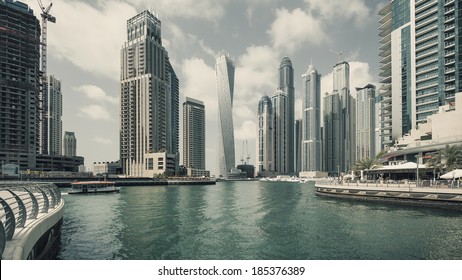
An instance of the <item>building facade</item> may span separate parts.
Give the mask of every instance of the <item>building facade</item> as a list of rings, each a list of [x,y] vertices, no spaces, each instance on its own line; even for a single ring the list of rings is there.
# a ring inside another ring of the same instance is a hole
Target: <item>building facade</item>
[[[343,173],[350,171],[355,161],[355,144],[356,118],[355,109],[356,105],[353,97],[351,96],[349,87],[350,85],[349,81],[350,77],[349,64],[343,60],[334,65],[333,74],[333,93],[324,98],[324,145],[324,151],[325,171],[332,174]]]
[[[378,152],[375,148],[375,129],[376,125],[375,116],[376,116],[375,109],[376,102],[375,101],[375,86],[370,84],[369,84],[362,88],[356,88],[357,93],[356,102],[356,161],[368,158],[374,158]]]
[[[1,0],[0,5],[0,59],[1,63],[0,72],[0,124],[0,162],[4,164],[13,163],[19,165],[21,170],[34,169],[36,164],[36,155],[38,151],[38,96],[40,88],[40,25],[32,10],[25,3]]]
[[[198,170],[205,170],[205,107],[203,102],[192,98],[186,97],[186,100],[183,104],[183,165],[187,168],[192,168]]]
[[[273,171],[272,152],[272,136],[272,105],[271,101],[269,97],[265,95],[260,100],[258,104],[257,123],[257,149],[256,153],[257,157],[256,163],[257,167],[257,175],[262,175],[263,177],[265,173]]]
[[[218,117],[218,161],[218,172],[217,177],[228,178],[228,174],[235,166],[235,153],[234,132],[232,110],[233,105],[234,83],[234,77],[235,67],[234,62],[226,52],[222,51],[216,56],[216,77],[217,87],[219,116]]]
[[[77,142],[77,140],[74,132],[71,132],[65,131],[63,142],[63,147],[64,151],[63,155],[72,157],[76,156]]]
[[[321,141],[321,118],[320,114],[321,110],[321,97],[320,92],[321,76],[312,64],[310,65],[306,73],[302,75],[303,90],[302,103],[302,133],[301,156],[301,172],[310,171],[321,171],[322,167],[321,158],[322,154]]]
[[[289,127],[287,124],[287,107],[288,98],[285,92],[281,90],[277,90],[271,98],[272,110],[272,151],[273,171],[278,174],[289,174]]]
[[[127,21],[127,40],[124,44],[121,51],[121,101],[120,114],[121,118],[120,137],[120,160],[123,174],[130,176],[144,176],[151,173],[147,164],[147,155],[158,152],[166,152],[170,154],[178,154],[179,108],[179,82],[170,63],[167,52],[162,45],[161,34],[161,21],[148,11],[144,11]]]
[[[285,173],[291,173],[291,174],[295,172],[295,133],[294,129],[295,121],[295,98],[294,75],[294,71],[291,60],[287,57],[284,57],[282,60],[278,70],[278,89],[284,92],[287,98],[286,103],[286,115],[285,124],[288,138],[285,146],[283,147],[288,150],[282,151],[280,152],[287,153],[287,161],[284,165],[286,164]]]
[[[379,93],[382,97],[380,118],[381,124],[381,141],[385,148],[392,146],[399,138],[427,121],[427,117],[437,112],[440,106],[454,102],[455,93],[460,91],[462,86],[461,63],[462,58],[460,54],[462,47],[461,29],[462,5],[461,1],[413,0],[396,0],[390,2],[378,12],[381,17],[379,21],[380,48],[380,84]]]
[[[53,155],[62,155],[62,100],[61,81],[57,79],[52,75],[50,75],[48,81],[47,88],[48,92],[46,116],[47,122],[47,140],[48,146],[47,153]]]

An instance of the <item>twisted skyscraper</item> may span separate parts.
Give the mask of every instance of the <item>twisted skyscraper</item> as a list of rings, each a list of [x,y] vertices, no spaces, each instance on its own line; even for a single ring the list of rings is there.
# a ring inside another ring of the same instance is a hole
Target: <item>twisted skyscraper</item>
[[[235,66],[233,61],[226,52],[222,51],[217,55],[216,62],[216,76],[219,111],[218,127],[218,177],[228,178],[228,174],[235,165],[235,158],[234,135],[232,108],[233,104],[234,78]]]

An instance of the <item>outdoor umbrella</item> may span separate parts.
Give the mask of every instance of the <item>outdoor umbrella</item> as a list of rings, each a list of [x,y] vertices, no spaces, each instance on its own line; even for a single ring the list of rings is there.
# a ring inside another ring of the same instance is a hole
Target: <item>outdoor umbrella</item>
[[[453,178],[457,179],[461,177],[462,177],[462,169],[456,169],[454,170],[449,172],[439,177],[442,179],[453,179]]]

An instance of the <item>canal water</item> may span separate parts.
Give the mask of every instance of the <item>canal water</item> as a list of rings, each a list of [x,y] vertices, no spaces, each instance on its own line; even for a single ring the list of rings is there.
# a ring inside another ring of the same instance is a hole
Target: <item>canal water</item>
[[[67,189],[61,189],[66,203],[60,250],[57,259],[74,260],[94,260],[113,259],[146,260],[168,259],[179,260],[228,260],[232,259],[245,260],[249,259],[270,260],[288,259],[301,260],[364,260],[462,259],[462,213],[452,211],[320,198],[315,195],[313,183],[294,183],[248,181],[242,182],[219,182],[215,185],[123,187],[119,194],[92,195],[66,195]]]

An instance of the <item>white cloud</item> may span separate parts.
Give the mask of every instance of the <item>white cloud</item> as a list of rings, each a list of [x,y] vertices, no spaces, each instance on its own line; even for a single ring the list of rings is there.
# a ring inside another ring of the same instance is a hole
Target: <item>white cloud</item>
[[[352,19],[358,27],[363,21],[368,19],[370,11],[366,4],[364,0],[351,0],[347,1],[341,0],[305,0],[313,14],[317,14],[323,21],[328,22],[332,22],[337,21],[340,19]]]
[[[216,21],[223,17],[225,13],[225,7],[228,1],[204,0],[159,0],[155,1],[149,0],[125,0],[125,1],[133,4],[139,9],[152,9],[154,13],[161,14],[160,18],[177,17],[210,21]]]
[[[93,85],[83,85],[76,88],[75,89],[76,91],[84,93],[87,97],[88,98],[94,101],[102,102],[103,103],[108,102],[112,104],[118,104],[119,102],[119,98],[110,96],[102,89],[100,87]]]
[[[250,120],[245,120],[247,121],[242,122],[240,126],[236,129],[235,127],[235,141],[251,140],[255,140],[257,131],[255,122]],[[238,144],[237,142],[236,145]]]
[[[89,118],[93,120],[112,120],[111,114],[108,111],[105,107],[98,105],[90,105],[82,107],[81,107],[79,112],[78,114],[79,116]]]
[[[271,37],[274,47],[279,50],[287,52],[288,54],[292,54],[297,49],[305,44],[320,45],[328,41],[329,39],[327,33],[323,30],[321,22],[308,13],[299,8],[290,11],[285,8],[276,9],[276,18],[268,32]]]
[[[218,101],[217,100],[215,76],[215,70],[206,64],[203,59],[194,58],[184,60],[181,66],[181,70],[183,78],[181,93],[182,95],[194,98],[204,102],[207,118],[216,118],[218,113],[217,108]]]
[[[134,7],[126,3],[118,1],[97,1],[98,7],[95,7],[90,4],[80,1],[63,0],[53,4],[51,14],[56,17],[56,23],[48,23],[48,55],[61,60],[67,60],[81,69],[92,74],[114,80],[119,80],[120,56],[120,51],[126,35],[126,21],[137,13]],[[30,0],[24,1],[32,7],[38,16],[40,10],[36,1]]]

